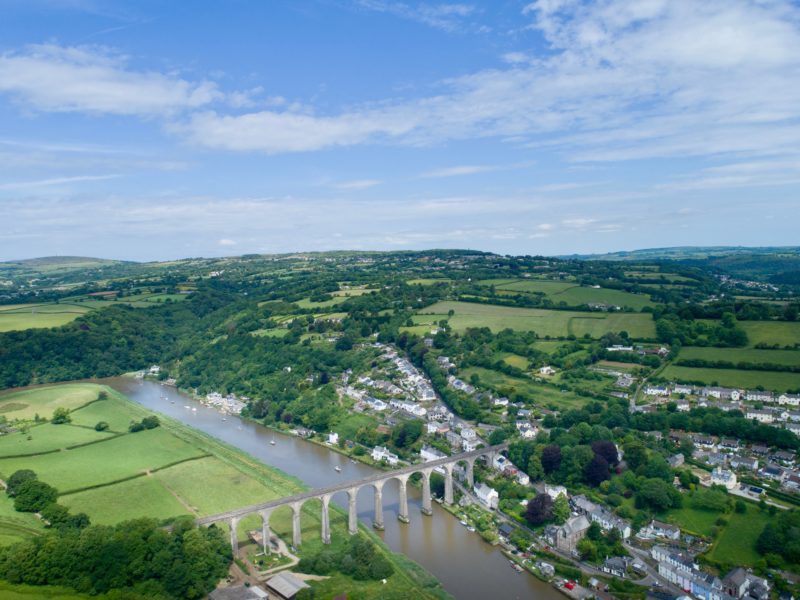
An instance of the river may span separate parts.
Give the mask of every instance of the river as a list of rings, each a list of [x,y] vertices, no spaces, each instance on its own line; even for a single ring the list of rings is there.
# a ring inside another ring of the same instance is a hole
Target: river
[[[417,488],[409,487],[409,524],[403,524],[397,519],[398,509],[397,485],[390,481],[383,490],[385,530],[378,533],[392,550],[405,554],[423,566],[439,580],[448,592],[459,599],[487,598],[500,599],[535,598],[545,600],[563,600],[563,596],[551,586],[526,573],[517,573],[498,549],[482,541],[478,534],[470,532],[451,515],[434,503],[432,518],[421,514],[421,493]],[[136,402],[213,436],[284,472],[296,477],[312,488],[360,479],[375,472],[375,468],[359,463],[353,463],[342,455],[297,437],[279,434],[256,423],[229,415],[224,422],[219,413],[171,387],[151,382],[119,377],[99,381],[120,391]],[[371,526],[373,514],[373,494],[367,488],[358,495],[358,513],[360,520]],[[333,500],[342,502],[343,493]],[[277,440],[275,446],[268,443],[273,439]],[[334,471],[338,464],[342,473]]]

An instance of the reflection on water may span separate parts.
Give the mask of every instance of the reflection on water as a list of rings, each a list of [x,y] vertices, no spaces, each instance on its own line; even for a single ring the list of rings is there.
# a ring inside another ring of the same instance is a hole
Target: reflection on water
[[[410,524],[404,524],[396,519],[399,511],[397,485],[394,480],[386,484],[383,491],[385,530],[379,533],[389,547],[410,557],[436,576],[450,593],[459,599],[484,598],[508,599],[537,598],[552,600],[563,598],[555,589],[527,574],[516,574],[500,551],[483,542],[477,534],[469,532],[453,517],[434,503],[432,518],[421,515],[421,495],[418,489],[409,486],[409,506]],[[375,472],[374,468],[358,463],[352,463],[348,458],[296,437],[278,434],[260,425],[232,416],[226,417],[171,388],[152,382],[121,378],[110,378],[103,381],[142,405],[176,419],[242,450],[268,464],[296,477],[312,488],[360,479]],[[372,488],[362,488],[358,498],[358,518],[371,525],[374,507]],[[336,494],[333,501],[345,507],[346,493]]]

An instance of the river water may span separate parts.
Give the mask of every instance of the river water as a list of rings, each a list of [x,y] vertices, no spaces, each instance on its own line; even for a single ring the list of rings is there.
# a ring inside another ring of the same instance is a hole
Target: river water
[[[441,582],[447,591],[459,599],[512,599],[533,598],[545,600],[563,600],[563,596],[551,586],[526,573],[516,573],[499,550],[482,541],[478,534],[470,532],[451,515],[434,503],[432,518],[421,514],[421,491],[409,486],[409,525],[398,521],[398,503],[397,484],[393,481],[387,483],[383,491],[385,531],[377,532],[392,550],[405,554],[423,566]],[[151,382],[119,377],[100,381],[120,391],[136,402],[213,436],[284,472],[296,477],[312,488],[357,480],[374,473],[376,469],[360,463],[353,463],[342,455],[294,436],[282,435],[255,423],[229,415],[224,422],[220,413],[170,387]],[[358,494],[358,513],[360,520],[371,526],[374,501],[371,488],[365,488]],[[341,504],[346,500],[346,494],[337,494],[333,501]],[[334,471],[337,465],[341,467],[341,474]],[[269,444],[275,438],[276,445]]]

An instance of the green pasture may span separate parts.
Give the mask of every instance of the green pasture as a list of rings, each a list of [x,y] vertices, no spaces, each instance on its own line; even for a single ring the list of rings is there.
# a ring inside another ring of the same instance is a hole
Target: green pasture
[[[580,286],[574,282],[545,280],[525,279],[521,280],[513,280],[508,283],[492,283],[498,292],[517,292],[543,294],[554,302],[564,302],[568,305],[573,306],[585,304],[607,304],[633,308],[638,311],[646,306],[652,306],[653,302],[645,295],[631,293],[619,290]]]
[[[318,302],[312,302],[309,297],[302,299],[294,303],[300,308],[307,309],[315,309],[328,308],[342,303],[348,300],[350,298],[343,296],[335,296],[329,300]]]
[[[579,408],[590,400],[568,391],[562,392],[555,387],[524,378],[513,377],[500,372],[479,367],[470,367],[460,372],[460,377],[468,381],[472,374],[479,375],[481,385],[487,386],[500,393],[509,395],[518,392],[524,394],[537,406],[544,407],[552,405],[559,409]]]
[[[761,343],[766,344],[784,346],[794,346],[800,343],[800,322],[754,321],[740,321],[739,326],[743,328],[747,334],[750,346],[755,346]]]
[[[445,278],[420,278],[408,280],[405,282],[409,285],[421,285],[425,286],[429,285],[433,285],[441,283],[448,283],[452,281],[452,280]]]
[[[157,428],[110,439],[105,441],[71,450],[33,457],[0,459],[0,474],[4,479],[21,468],[33,469],[42,480],[57,488],[62,493],[138,475],[148,470],[156,469],[178,461],[200,456],[202,452],[161,428]]]
[[[59,503],[69,508],[73,513],[84,512],[89,515],[92,523],[103,524],[113,524],[125,520],[146,517],[165,519],[191,513],[155,476],[142,476],[126,481],[59,497]]]
[[[712,559],[735,566],[752,567],[762,557],[755,551],[755,545],[758,538],[771,518],[767,512],[763,512],[753,505],[747,502],[747,512],[742,514],[735,512],[725,516],[729,520],[710,553]]]
[[[71,413],[72,425],[78,425],[93,428],[98,422],[103,421],[107,422],[111,431],[120,432],[127,432],[131,420],[141,420],[142,409],[128,402],[121,401],[114,396],[114,392],[110,392],[110,399],[93,402],[87,406]]]
[[[4,415],[8,420],[21,419],[33,419],[36,414],[49,419],[52,415],[56,408],[62,407],[72,411],[95,400],[103,387],[95,384],[67,384],[63,385],[32,388],[10,393],[0,394],[0,414]]]
[[[800,350],[769,350],[750,348],[726,348],[704,347],[682,347],[678,359],[714,361],[725,361],[734,363],[773,364],[800,367]]]
[[[608,332],[626,331],[634,338],[655,338],[655,327],[650,314],[630,313],[600,313],[521,308],[466,302],[442,301],[420,310],[419,315],[448,313],[449,309],[454,311],[454,315],[449,318],[449,324],[455,331],[463,331],[471,327],[487,327],[496,332],[508,328],[520,331],[535,331],[539,336],[564,337],[571,334],[580,337],[587,333],[592,337],[599,337]]]
[[[275,337],[280,338],[285,336],[289,333],[289,329],[285,328],[273,328],[271,329],[260,329],[250,332],[251,335],[258,337]]]
[[[91,428],[81,427],[68,424],[55,425],[51,424],[43,424],[31,427],[27,432],[20,431],[0,436],[0,457],[10,457],[28,454],[47,452],[63,449],[78,445],[106,439],[114,434],[106,432],[98,432]]]
[[[493,360],[501,360],[510,365],[511,366],[524,370],[528,369],[530,365],[529,360],[525,357],[517,354],[506,352],[498,352],[493,356]]]
[[[109,597],[105,594],[99,595],[95,595],[81,594],[65,588],[50,586],[40,586],[18,585],[13,584],[0,580],[0,596],[5,600],[105,600]]]
[[[9,545],[36,535],[43,530],[43,524],[34,514],[16,512],[13,505],[13,500],[4,493],[0,492],[0,546]]]
[[[716,520],[722,515],[718,511],[712,510],[702,510],[689,507],[690,499],[685,496],[684,501],[685,506],[679,509],[671,509],[663,514],[663,519],[668,522],[678,526],[684,531],[698,535],[705,536],[710,536],[712,527],[714,527]]]
[[[800,373],[749,370],[693,368],[670,365],[659,375],[665,379],[682,382],[701,382],[707,385],[711,385],[715,383],[719,385],[737,388],[752,389],[760,385],[769,390],[781,392],[791,390],[800,389]]]
[[[68,323],[91,309],[89,308],[66,304],[49,303],[49,304],[13,305],[0,306],[0,332],[38,328],[44,328],[57,327]]]

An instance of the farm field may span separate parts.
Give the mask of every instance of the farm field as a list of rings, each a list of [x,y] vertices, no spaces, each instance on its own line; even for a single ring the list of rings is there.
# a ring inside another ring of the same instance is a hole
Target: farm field
[[[785,346],[794,346],[800,343],[800,322],[782,322],[760,321],[742,321],[738,324],[744,329],[748,336],[750,346],[755,346],[760,343],[772,345]]]
[[[589,399],[577,395],[571,392],[563,392],[553,387],[525,379],[512,377],[500,372],[479,367],[470,367],[460,372],[459,376],[468,381],[472,374],[477,374],[480,378],[481,384],[493,388],[499,393],[508,393],[500,391],[510,389],[530,396],[535,405],[543,407],[555,406],[559,409],[578,408],[588,403]]]
[[[688,532],[705,536],[710,536],[712,528],[719,517],[720,513],[713,510],[701,510],[693,508],[689,506],[689,499],[685,498],[684,502],[685,506],[679,509],[671,509],[664,514],[666,521],[673,524],[677,525]]]
[[[70,414],[72,425],[78,425],[92,428],[100,421],[108,422],[110,431],[119,432],[127,432],[130,421],[141,419],[142,415],[140,410],[129,403],[116,401],[110,393],[110,400],[94,402]]]
[[[773,364],[792,366],[800,366],[800,350],[768,350],[749,348],[724,348],[702,347],[682,347],[678,359],[696,359],[710,361],[726,361],[734,363]]]
[[[21,419],[33,419],[36,414],[49,419],[57,407],[61,407],[74,410],[97,399],[99,391],[104,388],[93,384],[67,384],[55,386],[40,387],[9,393],[0,394],[0,414],[4,415],[8,420]]]
[[[760,385],[769,390],[780,392],[791,390],[800,389],[800,373],[765,371],[749,371],[730,369],[710,369],[685,367],[670,365],[659,375],[665,379],[683,382],[701,382],[707,385],[712,385],[715,381],[718,385],[739,388],[751,389]]]
[[[313,309],[328,308],[342,303],[348,300],[349,298],[345,296],[336,296],[328,300],[320,302],[313,302],[307,297],[294,303],[299,307],[305,309]]]
[[[87,487],[111,482],[141,474],[146,470],[153,470],[178,461],[203,455],[201,451],[159,427],[154,429],[109,439],[103,442],[66,451],[25,458],[10,458],[0,459],[0,473],[4,479],[18,469],[31,468],[39,475],[40,479],[54,486],[62,493]],[[116,460],[108,460],[111,455]]]
[[[3,493],[0,493],[0,546],[9,545],[28,538],[33,535],[36,535],[43,530],[43,524],[33,514],[16,512],[13,505],[13,500]]]
[[[284,337],[289,333],[289,329],[283,328],[273,328],[271,329],[261,329],[250,332],[251,335],[258,337]]]
[[[614,289],[585,287],[568,281],[534,280],[513,280],[509,283],[493,283],[497,292],[508,291],[543,294],[555,302],[563,302],[572,306],[591,303],[617,305],[631,308],[638,310],[647,306],[652,306],[653,302],[646,295],[636,294]]]
[[[487,327],[496,332],[506,328],[522,331],[535,331],[539,336],[564,337],[573,334],[579,337],[587,333],[594,337],[599,337],[608,332],[626,330],[633,338],[651,338],[655,336],[655,327],[650,314],[628,313],[597,313],[520,308],[466,302],[444,301],[432,305],[419,311],[418,315],[438,314],[447,314],[449,310],[454,310],[454,315],[448,319],[450,326],[457,331],[463,331],[470,327]]]
[[[69,424],[52,425],[48,423],[32,427],[26,432],[9,433],[0,437],[0,457],[10,457],[29,454],[48,452],[106,439],[114,434],[106,432],[98,432],[91,428],[76,426]]]
[[[176,497],[153,476],[144,476],[111,485],[61,496],[59,502],[70,509],[72,513],[83,512],[89,515],[92,523],[103,524],[112,524],[125,520],[143,517],[150,517],[158,519],[165,519],[191,513]],[[137,499],[133,503],[130,499]]]
[[[10,305],[0,306],[0,332],[30,329],[35,328],[44,328],[57,327],[68,323],[92,309],[68,304],[52,304],[18,305]]]
[[[528,369],[530,365],[529,361],[526,357],[511,353],[505,352],[498,352],[493,358],[493,360],[501,360],[510,365],[511,366],[524,370]]]
[[[452,280],[445,278],[421,278],[417,279],[413,279],[405,281],[409,285],[434,285],[440,283],[448,283]]]
[[[729,516],[729,523],[722,532],[710,553],[710,557],[718,561],[738,566],[752,567],[761,557],[755,550],[755,543],[766,525],[770,520],[769,514],[758,510],[754,505],[747,503],[747,513],[742,514],[733,512]]]

